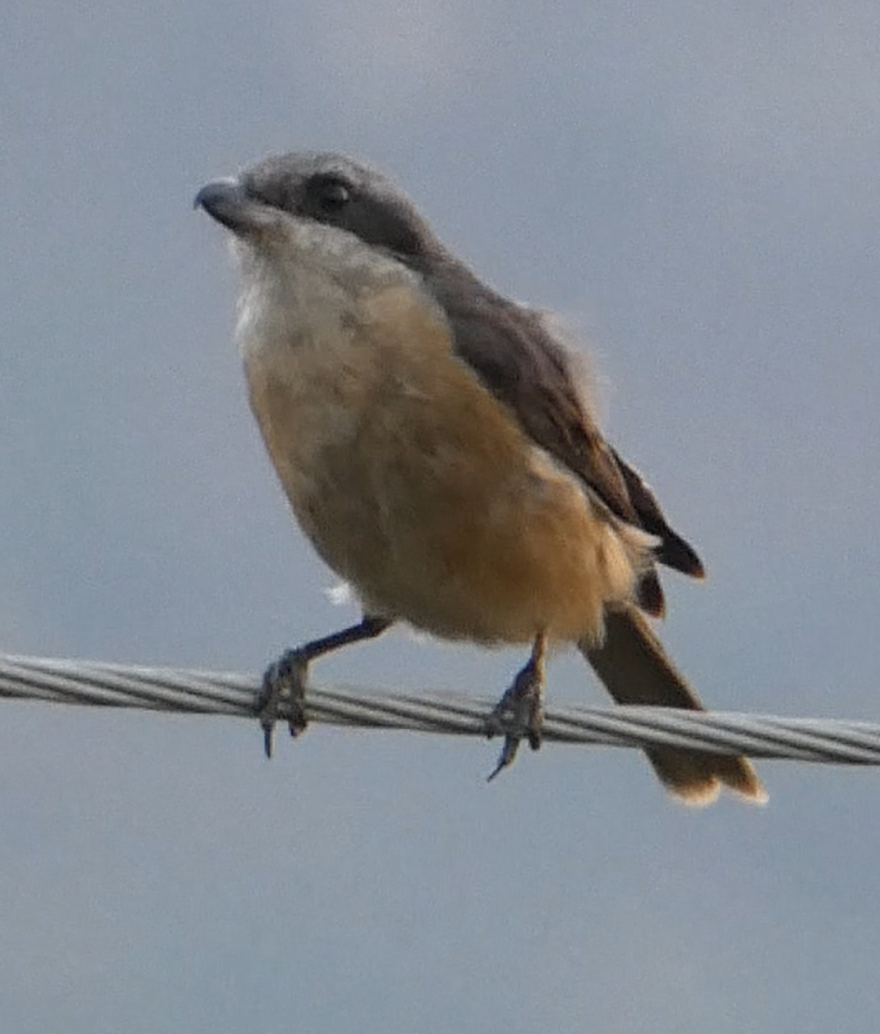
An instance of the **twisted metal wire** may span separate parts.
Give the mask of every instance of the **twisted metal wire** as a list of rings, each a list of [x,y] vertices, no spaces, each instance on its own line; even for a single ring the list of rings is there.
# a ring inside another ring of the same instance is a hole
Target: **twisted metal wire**
[[[856,765],[880,765],[880,724],[860,721],[780,717],[764,715],[687,711],[671,708],[623,705],[610,708],[553,707],[547,710],[544,728],[545,741],[634,747],[675,746],[726,754]],[[0,697],[36,699],[56,703],[138,708],[254,718],[259,682],[254,677],[235,673],[125,665],[0,654]],[[493,701],[438,694],[398,694],[343,687],[315,687],[310,688],[305,708],[311,721],[342,725],[485,736],[485,718],[493,706]]]

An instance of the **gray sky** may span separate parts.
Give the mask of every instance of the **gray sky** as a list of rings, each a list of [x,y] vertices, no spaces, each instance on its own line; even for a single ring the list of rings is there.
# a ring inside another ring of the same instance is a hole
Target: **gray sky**
[[[676,525],[702,549],[711,577],[702,587],[669,577],[670,614],[662,634],[709,704],[723,709],[880,719],[878,612],[880,225],[880,10],[875,3],[564,3],[331,0],[158,4],[7,0],[0,13],[0,309],[3,325],[0,371],[0,649],[46,655],[259,671],[280,649],[349,619],[323,593],[333,581],[295,531],[251,421],[232,339],[233,270],[217,227],[190,206],[199,185],[275,149],[343,149],[392,171],[448,241],[502,291],[560,311],[589,340],[603,379],[609,435],[650,478]],[[15,1034],[301,1031],[657,1034],[844,1034],[875,1031],[879,1009],[878,774],[785,763],[761,764],[772,802],[764,812],[730,801],[696,814],[668,802],[635,752],[549,747],[486,787],[496,744],[318,728],[265,763],[256,727],[228,720],[103,713],[6,702],[0,739],[0,1015]],[[418,641],[400,631],[316,668],[317,679],[498,694],[523,657]],[[550,700],[604,700],[573,657],[551,667]]]

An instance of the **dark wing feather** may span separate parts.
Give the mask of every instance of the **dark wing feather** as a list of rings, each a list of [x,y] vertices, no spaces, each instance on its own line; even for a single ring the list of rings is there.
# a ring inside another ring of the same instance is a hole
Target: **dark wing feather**
[[[639,523],[616,458],[583,406],[574,385],[567,353],[547,332],[539,314],[515,304],[490,291],[464,271],[452,271],[428,280],[429,284],[450,321],[457,355],[473,369],[487,389],[512,410],[527,434],[583,480],[615,515],[634,524]]]
[[[693,575],[702,575],[702,566],[692,548],[667,525],[656,499],[637,473],[607,444],[579,395],[565,348],[549,334],[540,314],[512,302],[491,291],[464,268],[450,263],[426,275],[426,283],[445,312],[453,332],[456,354],[472,368],[486,388],[512,411],[527,434],[584,482],[613,515],[660,538],[656,554],[658,561]],[[639,587],[639,604],[650,613],[663,613],[663,594],[655,571],[648,572]]]
[[[667,566],[696,578],[704,578],[705,572],[702,563],[693,548],[669,526],[655,497],[649,487],[638,473],[612,449],[613,453],[626,485],[629,496],[638,516],[642,528],[660,538],[661,544],[656,553],[657,559]]]

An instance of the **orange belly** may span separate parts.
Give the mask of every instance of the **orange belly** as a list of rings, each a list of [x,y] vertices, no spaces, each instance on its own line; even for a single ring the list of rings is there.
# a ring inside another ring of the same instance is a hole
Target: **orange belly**
[[[373,296],[344,329],[286,350],[279,346],[248,355],[246,362],[252,404],[269,451],[300,524],[326,562],[355,588],[367,612],[402,619],[437,636],[486,642],[523,642],[542,630],[557,641],[601,637],[605,605],[631,598],[637,575],[647,561],[651,537],[619,523],[592,502],[582,485],[529,440],[510,413],[484,389],[470,369],[454,356],[444,319],[415,291],[398,285]]]

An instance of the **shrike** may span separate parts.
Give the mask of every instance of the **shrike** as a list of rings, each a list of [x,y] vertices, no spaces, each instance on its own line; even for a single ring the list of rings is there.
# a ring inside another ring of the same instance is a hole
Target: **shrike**
[[[545,655],[552,643],[575,643],[617,702],[700,709],[700,702],[663,650],[646,617],[664,612],[658,563],[699,578],[704,570],[695,552],[668,524],[650,488],[599,432],[591,401],[578,382],[575,363],[542,314],[495,293],[442,244],[412,204],[385,175],[339,154],[296,153],[267,158],[234,178],[209,183],[195,201],[231,232],[242,273],[237,329],[253,409],[273,464],[300,525],[326,563],[354,588],[365,616],[355,625],[287,652],[265,674],[261,718],[268,753],[279,701],[288,697],[291,732],[303,730],[307,668],[312,660],[343,645],[377,636],[398,620],[442,638],[485,644],[530,644],[530,657],[487,719],[487,733],[506,733],[497,771],[512,761],[521,737],[540,746]],[[747,759],[658,746],[646,753],[667,789],[691,804],[713,801],[722,784],[757,802],[766,795]]]

